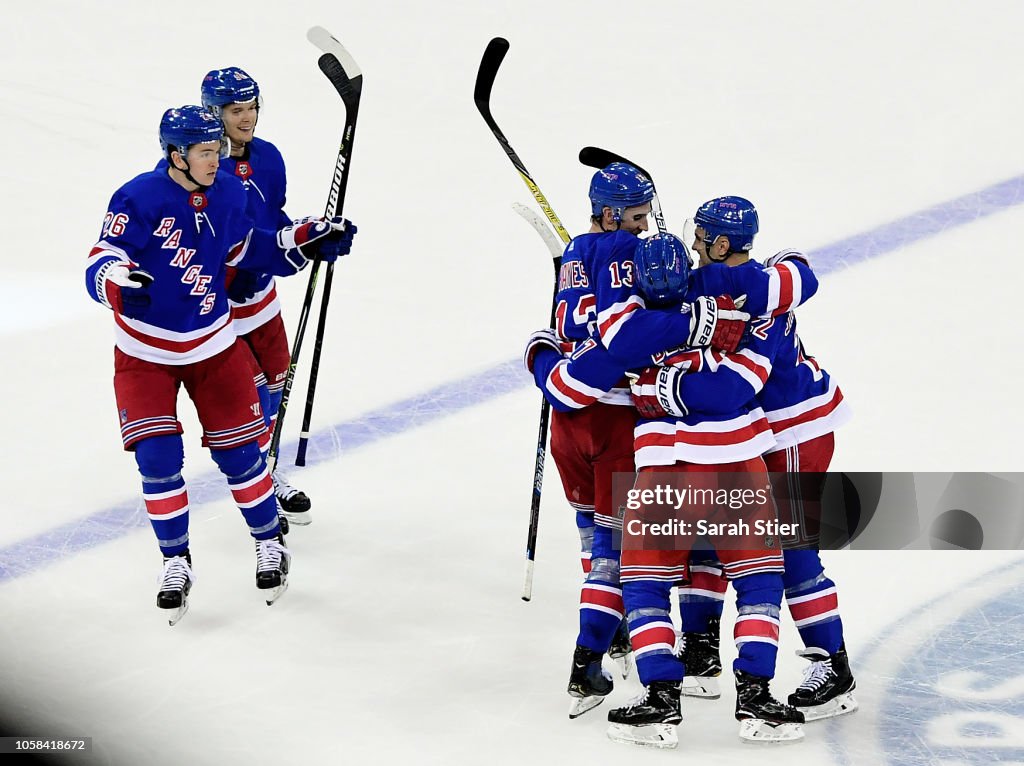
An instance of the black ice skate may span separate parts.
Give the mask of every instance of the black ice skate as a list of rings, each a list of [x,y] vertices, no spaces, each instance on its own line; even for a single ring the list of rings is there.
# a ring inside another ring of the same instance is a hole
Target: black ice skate
[[[293,524],[300,526],[311,524],[311,502],[305,493],[290,485],[284,475],[276,471],[271,475],[277,500],[283,515]]]
[[[746,742],[788,743],[803,739],[804,735],[802,728],[805,716],[795,708],[781,703],[772,696],[769,687],[770,679],[740,671],[735,672],[736,679],[737,699],[735,716],[740,722],[740,738]]]
[[[680,709],[680,692],[679,683],[675,681],[653,681],[640,697],[635,698],[626,706],[609,711],[608,718],[610,725],[607,732],[609,738],[614,741],[658,748],[675,748],[678,744],[677,726],[682,720]]]
[[[190,554],[187,550],[181,554],[171,557],[164,557],[163,569],[159,580],[160,590],[157,597],[157,605],[159,609],[169,610],[167,614],[169,625],[176,625],[188,610],[188,597],[194,578],[191,568],[191,561]]]
[[[682,637],[682,651],[681,656],[684,663],[686,676],[682,685],[682,695],[710,699],[717,699],[722,696],[718,679],[722,671],[720,652],[720,619],[714,618],[708,621],[708,632],[683,632]]]
[[[265,596],[267,605],[271,605],[284,594],[288,586],[287,575],[289,571],[291,558],[290,551],[284,546],[282,534],[268,540],[256,540],[256,551],[257,557],[256,580],[257,588],[266,592]]]
[[[607,655],[615,661],[618,666],[622,679],[628,678],[634,666],[634,660],[632,654],[632,649],[627,621],[624,617],[617,628]]]
[[[570,720],[577,718],[600,704],[613,688],[612,676],[602,669],[602,661],[603,655],[599,652],[577,645],[574,653],[567,692],[573,698],[569,713]]]
[[[831,657],[823,649],[811,648],[798,652],[798,655],[811,661],[811,665],[806,669],[803,681],[789,697],[788,702],[802,711],[807,721],[819,720],[853,712],[859,707],[852,693],[855,688],[855,682],[850,669],[848,657],[843,644]]]

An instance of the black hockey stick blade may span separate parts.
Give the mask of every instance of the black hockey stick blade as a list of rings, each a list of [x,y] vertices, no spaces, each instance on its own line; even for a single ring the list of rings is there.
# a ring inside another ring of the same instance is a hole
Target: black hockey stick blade
[[[488,44],[482,57],[475,82],[474,99],[478,109],[484,118],[492,128],[496,127],[493,123],[489,104],[492,89],[498,71],[510,47],[508,40],[500,37],[494,37]]]
[[[323,53],[318,60],[318,66],[334,87],[347,106],[360,98],[362,83],[362,74],[358,75],[354,79],[349,76],[335,54],[331,53]]]
[[[653,176],[645,169],[635,162],[623,156],[602,148],[591,146],[587,146],[579,151],[579,160],[583,165],[597,169],[601,169],[615,162],[623,162],[631,165],[649,178],[653,180]]]

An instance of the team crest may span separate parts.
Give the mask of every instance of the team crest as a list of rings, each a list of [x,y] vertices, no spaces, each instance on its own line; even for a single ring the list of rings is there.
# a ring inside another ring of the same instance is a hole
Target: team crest
[[[252,174],[251,165],[247,162],[238,162],[235,170],[235,174],[240,177],[243,181],[248,179]]]
[[[206,195],[202,192],[193,192],[190,198],[190,205],[197,211],[202,211],[207,205],[207,200]]]
[[[122,425],[126,424],[128,420],[127,409],[122,407],[119,411],[119,418]]]

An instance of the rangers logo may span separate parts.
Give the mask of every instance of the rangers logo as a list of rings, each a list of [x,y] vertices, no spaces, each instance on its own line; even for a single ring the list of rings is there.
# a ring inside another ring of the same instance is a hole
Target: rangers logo
[[[122,425],[126,424],[128,420],[127,409],[122,407],[119,411],[119,418]]]
[[[252,174],[251,165],[247,162],[238,162],[235,170],[235,174],[244,180],[248,179]]]
[[[205,194],[201,192],[196,192],[191,195],[190,202],[191,206],[197,211],[203,210],[207,205],[207,199]]]

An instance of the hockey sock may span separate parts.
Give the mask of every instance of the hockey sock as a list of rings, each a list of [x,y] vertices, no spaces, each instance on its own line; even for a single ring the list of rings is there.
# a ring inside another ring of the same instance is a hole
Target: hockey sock
[[[584,575],[588,575],[591,570],[592,553],[594,534],[594,512],[592,507],[588,510],[581,510],[581,507],[574,506],[576,509],[576,523],[580,538],[581,544],[581,564]]]
[[[728,586],[728,581],[724,574],[721,563],[712,555],[708,558],[695,550],[691,556],[690,571],[690,583],[677,589],[678,598],[683,632],[706,633],[709,629],[710,620],[722,617],[725,596]]]
[[[784,576],[785,594],[788,608],[806,648],[820,648],[830,654],[836,653],[843,642],[843,628],[838,606],[838,601],[835,583],[825,575],[818,552],[813,550],[784,550],[786,570]]]
[[[148,437],[136,443],[134,453],[142,479],[143,496],[149,519],[163,554],[169,557],[184,553],[188,547],[189,506],[186,485],[181,473],[184,458],[182,440],[179,434]]]
[[[671,582],[645,579],[632,579],[622,582],[623,596],[638,675],[642,684],[646,685],[659,680],[680,681],[684,678],[683,662],[674,653],[676,636],[670,615],[671,599]]]
[[[264,457],[268,454],[276,420],[277,407],[280,403],[280,395],[275,403],[273,397],[270,393],[265,375],[261,372],[254,377],[254,379],[266,429],[264,433],[258,439],[259,448]]]
[[[274,538],[281,533],[273,484],[264,458],[255,441],[243,445],[223,450],[211,450],[211,455],[226,478],[236,504],[246,521],[254,538],[262,540]]]
[[[758,676],[770,678],[774,677],[777,657],[780,626],[780,607],[783,589],[781,576],[773,573],[761,573],[735,578],[732,583],[735,590],[738,614],[734,630],[734,637],[739,655],[733,666],[734,670],[746,672]]]
[[[622,590],[619,584],[619,560],[605,558],[593,559],[593,566],[581,588],[579,617],[580,629],[577,644],[601,653],[607,652],[624,614]]]

